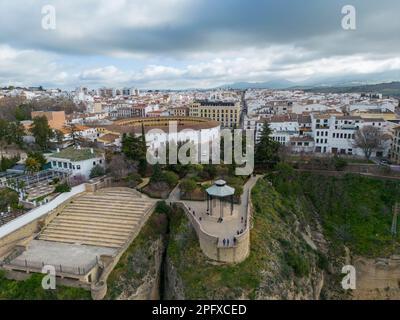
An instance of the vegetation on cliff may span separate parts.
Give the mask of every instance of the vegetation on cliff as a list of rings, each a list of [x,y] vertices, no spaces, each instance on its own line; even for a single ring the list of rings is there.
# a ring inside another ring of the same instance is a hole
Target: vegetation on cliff
[[[208,260],[202,253],[195,233],[185,215],[181,212],[176,214],[175,218],[171,220],[171,232],[167,255],[180,277],[186,299],[235,299],[244,298],[256,299],[279,298],[314,298],[314,288],[313,279],[317,279],[326,265],[322,262],[323,254],[311,248],[299,234],[295,223],[298,211],[302,213],[303,207],[293,207],[284,203],[284,196],[272,188],[267,180],[261,179],[253,190],[253,201],[255,205],[254,220],[254,227],[251,233],[251,254],[244,262],[235,265],[219,264]],[[173,292],[170,297],[174,297]]]
[[[313,211],[317,212],[324,229],[324,233],[337,250],[345,245],[350,248],[353,253],[369,257],[382,257],[399,252],[399,246],[400,234],[393,238],[391,232],[392,218],[393,220],[392,209],[396,201],[400,201],[400,182],[366,177],[350,174],[344,176],[334,177],[308,173],[299,173],[294,171],[289,167],[282,165],[278,171],[268,176],[278,193],[286,195],[284,202],[288,204],[303,199]]]
[[[136,294],[138,298],[147,298],[139,294],[138,290],[141,286],[146,285],[146,280],[150,286],[158,286],[158,279],[156,279],[160,272],[161,256],[158,262],[157,257],[162,253],[168,226],[167,218],[170,208],[164,202],[160,202],[157,206],[155,211],[132,243],[122,257],[110,275],[107,282],[108,288],[106,299],[114,299],[121,298],[128,299]],[[151,287],[143,294],[151,295]]]
[[[0,300],[72,300],[87,300],[91,299],[90,291],[82,289],[62,286],[57,286],[56,290],[43,290],[41,283],[44,275],[38,274],[34,274],[29,278],[27,280],[21,281],[10,280],[6,279],[4,272],[0,272]]]

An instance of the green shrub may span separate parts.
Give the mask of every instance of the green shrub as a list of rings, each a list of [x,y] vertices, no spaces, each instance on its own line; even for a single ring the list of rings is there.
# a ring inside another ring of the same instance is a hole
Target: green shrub
[[[343,171],[347,165],[348,164],[346,160],[342,158],[335,156],[333,160],[334,166],[337,171]]]
[[[192,192],[197,189],[197,184],[195,180],[191,179],[185,179],[181,182],[180,187],[182,192],[188,193]]]
[[[12,208],[16,208],[18,205],[19,201],[18,194],[12,190],[8,189],[0,189],[0,211],[7,211],[9,206]]]
[[[66,183],[62,183],[64,184],[60,184],[56,186],[55,191],[57,193],[64,193],[69,192],[71,191],[71,187]]]
[[[297,254],[292,250],[288,250],[285,254],[286,263],[292,268],[296,276],[300,277],[304,277],[308,275],[310,271],[310,270],[309,266],[307,262],[304,258]]]
[[[92,168],[90,175],[91,180],[93,178],[100,177],[105,175],[105,171],[103,167],[99,165],[96,165],[96,166]]]
[[[171,187],[175,186],[178,182],[179,180],[179,176],[175,173],[171,171],[163,171],[162,174],[162,180],[168,184]]]

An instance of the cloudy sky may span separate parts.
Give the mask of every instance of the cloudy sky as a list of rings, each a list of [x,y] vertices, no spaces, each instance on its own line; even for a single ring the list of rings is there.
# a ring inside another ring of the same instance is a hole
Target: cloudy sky
[[[107,86],[125,86],[143,88],[204,88],[242,81],[255,82],[283,79],[296,82],[303,81],[322,81],[326,79],[350,79],[360,77],[367,79],[400,80],[400,0],[394,0],[156,0],[0,0],[0,86],[11,85],[43,85],[47,87],[73,88],[80,85],[92,87]],[[343,30],[342,25],[342,7],[346,5],[352,5],[356,8],[357,30]],[[42,28],[42,6],[52,4],[56,10],[56,30],[46,30]]]

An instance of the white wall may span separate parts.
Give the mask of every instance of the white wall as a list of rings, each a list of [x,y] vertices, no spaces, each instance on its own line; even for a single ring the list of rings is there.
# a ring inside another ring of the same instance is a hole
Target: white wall
[[[35,220],[47,215],[50,212],[69,199],[85,191],[85,183],[80,185],[72,188],[70,192],[61,194],[57,197],[48,203],[42,206],[38,207],[19,217],[6,224],[0,228],[0,239],[12,233]]]

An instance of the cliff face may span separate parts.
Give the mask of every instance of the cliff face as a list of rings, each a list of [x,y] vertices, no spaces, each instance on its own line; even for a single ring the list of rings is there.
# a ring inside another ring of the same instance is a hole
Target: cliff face
[[[260,179],[251,194],[254,208],[251,235],[251,254],[244,262],[237,264],[224,264],[209,260],[201,251],[196,234],[184,213],[177,208],[163,207],[163,215],[156,212],[134,242],[110,277],[108,298],[117,299],[257,299],[339,299],[366,298],[370,299],[399,297],[398,285],[400,277],[400,258],[394,254],[398,251],[398,239],[392,239],[385,229],[390,230],[391,218],[389,209],[395,199],[399,199],[400,184],[393,185],[365,178],[349,177],[343,179],[315,176],[300,176],[290,171]],[[342,266],[354,263],[359,273],[359,292],[345,292],[340,286],[344,276],[341,272]],[[379,281],[382,277],[390,280],[386,285]],[[389,259],[375,259],[381,255]],[[391,278],[386,277],[390,269]]]
[[[108,290],[106,299],[129,300],[151,300],[160,299],[160,282],[167,232],[167,218],[165,214],[160,214],[155,212],[139,235],[134,241],[122,257],[108,279]]]
[[[328,245],[321,232],[321,227],[318,220],[309,219],[310,214],[302,203],[285,203],[283,196],[274,190],[267,180],[260,180],[253,191],[254,217],[254,227],[251,232],[251,254],[247,260],[239,264],[233,265],[221,264],[208,260],[202,253],[198,244],[196,234],[183,214],[177,216],[171,223],[171,230],[170,239],[167,251],[168,261],[166,280],[166,297],[173,299],[288,299],[320,299],[323,287],[328,288],[330,281],[329,273],[336,265],[329,263]],[[324,295],[332,296],[342,293],[329,289]]]

